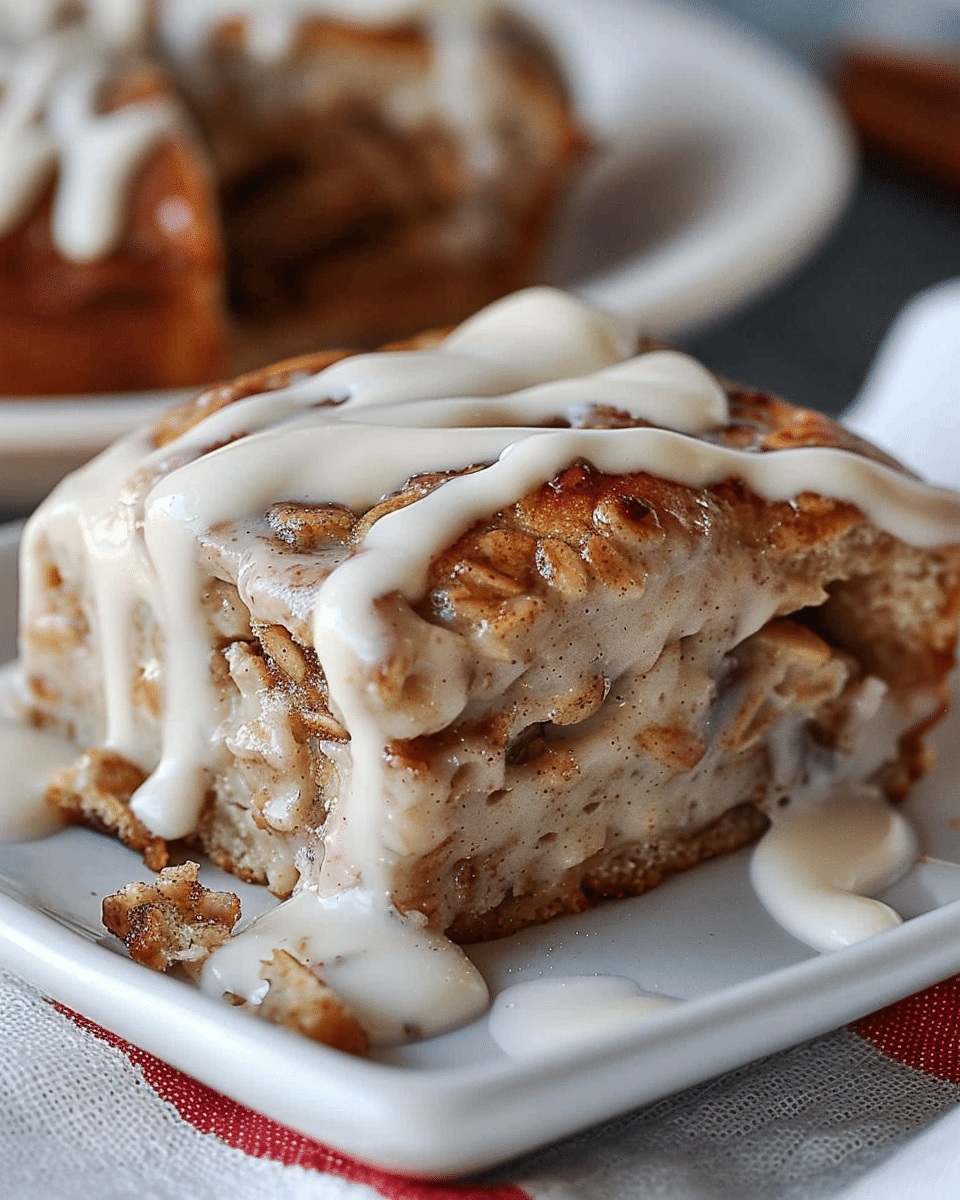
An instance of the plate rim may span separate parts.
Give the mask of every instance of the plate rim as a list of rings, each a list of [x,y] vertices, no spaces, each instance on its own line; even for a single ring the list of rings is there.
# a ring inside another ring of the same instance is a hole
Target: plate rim
[[[466,1067],[411,1067],[353,1058],[232,1010],[184,983],[151,972],[0,890],[0,964],[52,999],[248,1107],[377,1168],[427,1179],[441,1179],[489,1168],[598,1123],[848,1023],[960,970],[960,901],[951,902],[864,943],[781,968],[681,1004],[629,1031],[536,1060],[499,1059]],[[178,1020],[175,1037],[164,1033],[170,1018]],[[912,967],[908,976],[897,971],[905,958]],[[736,1036],[749,1028],[749,1043]],[[541,1103],[548,1088],[552,1104]]]
[[[702,294],[694,312],[690,310],[685,254],[668,250],[656,261],[646,251],[602,274],[573,285],[572,289],[598,305],[633,314],[644,304],[645,330],[655,336],[686,336],[739,309],[794,271],[825,240],[847,206],[860,170],[856,139],[841,106],[817,75],[794,56],[731,14],[679,6],[663,0],[589,0],[592,15],[604,11],[628,21],[642,12],[645,20],[664,23],[672,37],[705,52],[702,64],[709,69],[712,85],[729,88],[740,101],[749,96],[750,84],[763,80],[764,101],[777,109],[779,124],[774,131],[781,139],[786,131],[792,135],[789,155],[778,159],[774,206],[767,195],[762,240],[758,242],[757,219],[764,207],[751,197],[736,224],[737,240],[729,245],[730,228],[715,231],[710,241],[713,267],[696,285]],[[542,15],[558,0],[519,0],[523,6]],[[651,289],[649,281],[652,264],[658,277],[657,289]],[[583,0],[559,0],[561,7],[574,7]],[[673,65],[688,71],[690,63],[678,59]],[[747,271],[746,252],[755,259],[753,267]],[[752,134],[773,114],[766,112]]]

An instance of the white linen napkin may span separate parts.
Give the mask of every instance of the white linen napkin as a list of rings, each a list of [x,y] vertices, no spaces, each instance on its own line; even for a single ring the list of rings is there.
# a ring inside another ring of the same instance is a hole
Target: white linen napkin
[[[960,488],[960,281],[949,281],[922,293],[905,308],[886,337],[858,398],[844,417],[844,423],[883,448],[932,482]]]

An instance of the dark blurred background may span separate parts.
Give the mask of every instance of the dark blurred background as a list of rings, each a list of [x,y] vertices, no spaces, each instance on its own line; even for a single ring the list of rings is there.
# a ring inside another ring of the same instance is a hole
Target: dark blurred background
[[[930,285],[960,274],[960,193],[888,153],[864,149],[860,179],[849,210],[829,238],[799,273],[708,333],[685,341],[684,347],[718,371],[811,407],[837,414],[854,399],[886,330],[907,299]],[[905,57],[960,55],[960,10],[947,0],[879,0],[856,3],[839,0],[716,0],[711,4],[688,0],[689,6],[729,18],[763,34],[816,72],[832,88],[850,47],[864,44],[903,49]],[[957,103],[960,107],[960,64]]]

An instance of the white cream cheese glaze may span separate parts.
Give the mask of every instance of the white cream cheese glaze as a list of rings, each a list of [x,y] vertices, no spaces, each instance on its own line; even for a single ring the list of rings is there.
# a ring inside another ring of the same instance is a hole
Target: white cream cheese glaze
[[[413,603],[422,596],[430,560],[478,518],[508,505],[579,458],[606,472],[647,472],[694,487],[736,476],[767,500],[788,500],[805,491],[853,502],[877,525],[907,542],[929,546],[960,541],[960,499],[869,459],[837,449],[796,449],[761,454],[732,450],[708,439],[727,422],[726,396],[709,372],[684,355],[663,351],[631,357],[636,335],[630,324],[591,310],[571,296],[535,288],[497,303],[466,322],[432,350],[355,356],[281,390],[228,405],[159,450],[144,431],[118,444],[60,486],[27,527],[24,558],[24,612],[33,608],[35,540],[41,538],[86,561],[106,699],[106,743],[152,773],[133,799],[133,810],[155,834],[173,839],[192,832],[215,763],[211,747],[222,704],[210,680],[211,645],[200,604],[205,578],[196,539],[223,522],[260,515],[278,501],[333,502],[362,511],[418,473],[477,467],[375,522],[356,551],[329,573],[306,623],[325,673],[334,713],[350,734],[350,763],[325,834],[327,895],[308,887],[211,959],[204,986],[229,989],[256,1001],[263,947],[275,934],[286,945],[306,944],[315,935],[300,922],[304,912],[335,924],[340,906],[357,903],[373,914],[370,929],[410,932],[389,905],[391,851],[383,825],[386,744],[444,728],[465,704],[468,665],[459,636],[408,611],[397,624],[377,602],[394,593]],[[131,615],[144,604],[154,612],[165,643],[163,746],[146,745],[130,717]],[[375,682],[382,665],[403,645],[417,646],[397,705],[385,707]],[[609,404],[657,425],[618,429],[579,429],[586,410]],[[757,861],[788,861],[796,835],[778,823]],[[468,972],[443,1021],[458,1021],[478,1003]],[[760,867],[761,890],[776,915],[778,900],[777,871]],[[774,614],[744,611],[742,635],[747,637]],[[318,924],[316,960],[330,958]],[[428,1016],[407,1012],[401,1023],[424,1026]],[[543,428],[549,416],[567,420],[570,428]]]
[[[772,824],[753,852],[750,875],[758,897],[776,921],[797,938],[820,951],[838,950],[901,924],[901,917],[887,905],[869,897],[891,885],[915,863],[919,851],[915,833],[904,815],[893,808],[875,789],[850,785],[838,792],[792,798],[788,807],[772,810]]]
[[[907,818],[876,787],[862,782],[882,767],[889,743],[896,741],[897,723],[884,684],[875,677],[868,679],[858,704],[868,718],[860,743],[845,762],[834,757],[821,761],[799,738],[786,721],[773,729],[768,741],[774,789],[781,799],[767,810],[772,823],[755,848],[751,858],[751,879],[758,899],[777,922],[799,940],[820,951],[841,949],[899,925],[902,919],[888,905],[871,898],[894,883],[914,865],[919,852],[916,836]]]
[[[159,780],[171,771],[185,778],[202,774],[207,737],[204,715],[216,710],[206,679],[207,642],[197,609],[198,573],[194,550],[196,533],[242,514],[258,514],[278,500],[328,501],[364,509],[417,473],[489,462],[487,469],[452,479],[427,497],[378,521],[357,553],[329,576],[313,620],[332,696],[341,712],[366,703],[354,673],[369,670],[386,651],[387,632],[376,618],[374,600],[395,590],[415,601],[432,557],[483,513],[497,510],[581,456],[605,472],[649,471],[696,487],[737,475],[764,499],[788,499],[802,491],[817,491],[858,504],[872,521],[907,541],[923,544],[950,542],[960,534],[960,504],[953,492],[928,487],[875,462],[837,449],[800,449],[761,455],[735,451],[664,428],[601,430],[536,428],[547,411],[573,415],[578,405],[613,401],[634,415],[702,433],[725,422],[724,394],[708,373],[683,355],[664,351],[625,361],[631,329],[558,293],[534,289],[493,305],[445,340],[435,351],[351,357],[285,390],[244,400],[219,411],[171,445],[154,451],[145,432],[120,443],[58,488],[33,526],[49,535],[79,527],[90,557],[107,696],[108,744],[142,764],[143,749],[131,743],[124,635],[134,603],[148,601],[168,629],[167,726],[162,767],[134,802],[137,813],[160,836],[181,837],[195,826],[200,781],[167,795]],[[178,462],[140,502],[114,504],[123,477],[158,470],[165,462]],[[408,717],[393,713],[376,738],[399,736]],[[409,404],[413,429],[399,424]],[[316,407],[332,397],[336,407]]]
[[[463,951],[446,938],[427,929],[417,913],[401,917],[367,893],[355,889],[335,897],[321,897],[307,887],[263,917],[216,952],[205,965],[200,986],[211,995],[235,994],[257,1004],[268,986],[259,979],[260,965],[280,947],[314,970],[349,1005],[375,1045],[391,1045],[440,1033],[474,1019],[484,1012],[490,999],[484,980]]]
[[[649,994],[631,980],[614,976],[585,975],[581,976],[548,976],[511,985],[497,994],[488,1017],[489,1031],[494,1041],[510,1057],[520,1059],[550,1057],[569,1048],[580,1047],[620,1036],[676,1007],[677,999]]]

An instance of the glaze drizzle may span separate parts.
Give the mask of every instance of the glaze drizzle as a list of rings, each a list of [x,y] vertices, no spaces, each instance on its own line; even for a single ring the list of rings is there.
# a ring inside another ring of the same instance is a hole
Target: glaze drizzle
[[[736,476],[767,501],[782,501],[810,491],[855,503],[872,522],[907,542],[930,546],[960,541],[960,498],[846,450],[811,448],[758,453],[734,450],[705,439],[728,422],[726,394],[709,372],[685,355],[665,350],[632,357],[636,334],[630,323],[592,310],[572,297],[546,289],[530,289],[483,310],[431,350],[354,356],[276,392],[252,396],[216,412],[159,449],[145,430],[117,445],[56,489],[26,532],[24,612],[33,609],[32,541],[84,547],[107,704],[107,744],[151,772],[133,800],[133,810],[156,835],[174,839],[193,832],[214,765],[210,751],[220,704],[209,676],[213,650],[200,598],[207,580],[196,549],[204,532],[224,522],[258,518],[277,501],[341,504],[360,513],[419,473],[473,468],[376,521],[355,551],[328,573],[307,624],[329,688],[332,711],[350,733],[350,766],[324,832],[326,893],[298,903],[311,911],[335,897],[366,896],[373,926],[390,920],[390,852],[384,843],[383,799],[388,788],[385,748],[392,740],[433,733],[456,719],[467,701],[469,656],[459,636],[408,611],[400,624],[384,618],[379,599],[396,593],[412,605],[422,596],[430,561],[479,517],[508,506],[579,458],[613,474],[645,471],[696,488]],[[127,632],[138,604],[154,610],[166,643],[162,747],[158,762],[132,722],[129,689],[134,666]],[[417,647],[397,704],[385,704],[376,686],[377,673],[405,638]],[[595,405],[612,405],[651,425],[614,429],[578,428]],[[261,954],[255,925],[230,954]]]

